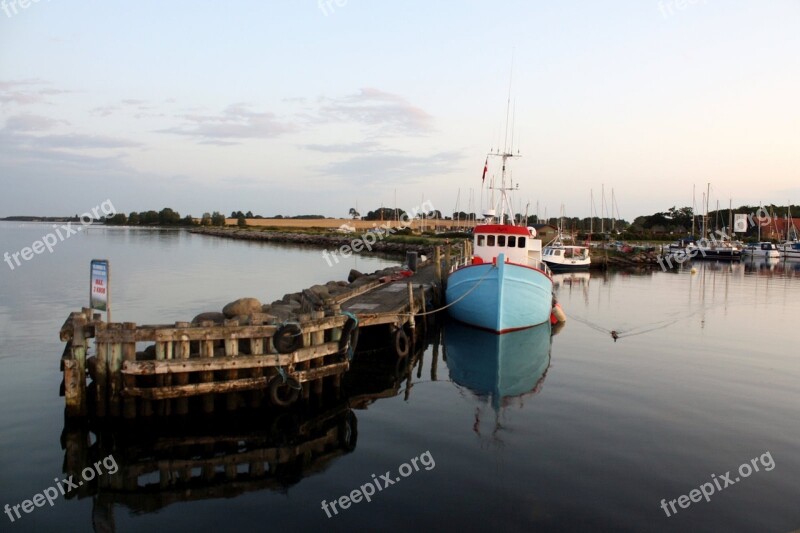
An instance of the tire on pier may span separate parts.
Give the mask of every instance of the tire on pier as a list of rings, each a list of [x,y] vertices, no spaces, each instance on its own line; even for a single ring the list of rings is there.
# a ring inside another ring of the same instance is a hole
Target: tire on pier
[[[410,340],[404,328],[400,327],[395,330],[393,334],[393,345],[395,353],[398,358],[404,359],[409,355],[411,346]]]
[[[283,407],[287,407],[293,404],[299,397],[300,391],[302,388],[298,381],[292,377],[288,377],[284,380],[283,376],[277,375],[270,381],[268,389],[270,402],[276,406]]]
[[[339,353],[343,355],[347,354],[348,358],[352,358],[352,354],[354,353],[358,343],[359,333],[358,323],[356,319],[349,317],[343,326],[338,346],[339,348]]]
[[[273,337],[273,341],[275,348],[279,353],[284,354],[292,353],[302,346],[302,330],[296,323],[286,323],[279,327]]]

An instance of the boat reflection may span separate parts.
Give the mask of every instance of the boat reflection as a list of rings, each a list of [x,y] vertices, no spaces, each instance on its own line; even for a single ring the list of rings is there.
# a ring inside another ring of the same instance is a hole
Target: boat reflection
[[[536,393],[540,390],[550,363],[551,327],[549,323],[526,329],[500,335],[469,327],[456,322],[450,322],[445,325],[444,335],[448,369],[453,382],[468,389],[491,405],[496,410],[507,405],[510,399]]]

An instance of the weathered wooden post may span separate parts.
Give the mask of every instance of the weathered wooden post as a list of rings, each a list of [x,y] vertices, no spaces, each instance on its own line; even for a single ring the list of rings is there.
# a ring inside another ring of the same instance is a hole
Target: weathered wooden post
[[[111,323],[107,325],[106,332],[108,336],[109,343],[109,367],[108,372],[109,394],[109,414],[114,417],[120,416],[121,412],[122,372],[122,347],[121,338],[122,324],[116,323]]]
[[[413,286],[412,282],[408,281],[407,285],[409,304],[409,323],[411,331],[411,340],[412,352],[415,345],[416,347],[416,336],[415,313],[416,313],[414,295]]]
[[[176,359],[186,360],[190,358],[191,346],[188,335],[182,334],[179,341],[175,343]],[[175,412],[179,415],[184,415],[188,414],[188,398],[183,397],[175,399]],[[184,385],[188,384],[189,378],[189,373],[183,372],[176,375],[174,379],[176,385]],[[187,328],[191,325],[186,322],[176,322],[175,326],[178,328]]]
[[[108,374],[109,362],[108,343],[98,341],[97,337],[105,331],[106,324],[102,322],[98,322],[95,326],[96,367],[95,372],[95,387],[96,415],[103,418],[106,414],[106,407],[108,395]]]
[[[325,330],[322,329],[311,334],[311,344],[314,346],[325,344]],[[319,397],[323,394],[323,378],[318,379],[314,380],[314,393]],[[325,310],[318,310],[316,311],[312,311],[311,315],[312,319],[320,320],[325,317]],[[324,366],[326,358],[315,358],[312,364],[312,368]]]
[[[435,278],[437,285],[441,286],[443,278],[442,277],[442,268],[441,263],[442,255],[441,246],[437,245],[434,249],[434,268]]]
[[[64,373],[66,413],[69,417],[87,416],[86,392],[86,342],[84,329],[86,322],[86,316],[81,314],[73,316],[72,323],[71,357],[64,360]]]
[[[452,266],[452,246],[449,242],[446,247],[445,266],[445,270],[443,274],[445,283],[446,283],[448,277]]]
[[[200,357],[204,359],[210,359],[214,357],[214,341],[206,338],[200,342]],[[202,396],[203,410],[206,413],[210,413],[214,411],[214,404],[215,398],[213,393],[209,393]],[[214,381],[214,375],[213,371],[200,372],[199,380],[203,383]],[[211,321],[202,321],[201,325],[207,333],[209,328],[213,327],[214,323]]]
[[[225,357],[237,357],[239,354],[239,342],[238,335],[234,333],[229,333],[224,340],[225,348]],[[226,404],[227,410],[231,411],[236,410],[238,393],[230,392],[226,396]],[[234,380],[238,378],[238,370],[229,370],[224,373],[227,380]],[[239,326],[239,321],[235,319],[228,320],[226,319],[223,323],[224,326],[233,327]]]
[[[250,351],[251,357],[261,356],[266,354],[265,347],[265,339],[261,337],[250,339]],[[258,407],[261,403],[263,399],[263,389],[257,389],[250,392],[250,403],[251,407]],[[254,379],[263,377],[263,368],[259,367],[250,369],[249,376]]]
[[[422,321],[421,321],[423,329],[424,334],[427,335],[427,324],[426,297],[424,285],[421,284],[419,288],[420,298],[420,304],[422,316]]]
[[[122,355],[123,361],[131,362],[135,362],[136,358],[136,344],[135,340],[136,324],[131,322],[125,322],[123,325],[123,332]],[[126,397],[123,401],[123,414],[124,418],[136,418],[136,397]],[[136,387],[136,375],[123,375],[123,385],[125,389],[131,389]]]

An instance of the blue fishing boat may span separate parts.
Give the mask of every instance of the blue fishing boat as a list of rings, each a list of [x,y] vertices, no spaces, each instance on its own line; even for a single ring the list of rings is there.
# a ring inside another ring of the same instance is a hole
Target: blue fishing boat
[[[505,222],[515,219],[505,192],[512,189],[505,186],[506,159],[517,156],[507,152],[490,154],[502,157],[502,181],[498,188],[491,183],[490,190],[500,192],[499,211],[491,209],[484,213],[484,221],[475,227],[473,234],[473,254],[462,264],[457,265],[449,275],[445,291],[446,302],[451,316],[464,323],[500,334],[535,326],[548,321],[555,302],[553,292],[553,282],[550,270],[542,260],[542,241],[536,238],[536,229]]]

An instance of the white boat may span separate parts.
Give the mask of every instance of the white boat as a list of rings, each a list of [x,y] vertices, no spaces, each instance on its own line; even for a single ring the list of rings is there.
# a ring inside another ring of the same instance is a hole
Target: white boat
[[[781,254],[779,249],[774,243],[768,242],[759,242],[755,243],[749,244],[744,248],[743,253],[748,256],[755,258],[760,258],[775,259],[779,258]]]
[[[781,255],[784,259],[791,260],[800,260],[800,241],[787,241],[777,246]]]
[[[562,241],[559,239],[544,247],[543,260],[552,271],[586,270],[590,267],[591,261],[588,247],[572,245],[564,245]]]
[[[562,271],[583,270],[588,269],[591,263],[590,255],[588,246],[568,245],[564,245],[563,228],[563,205],[562,208],[562,217],[559,224],[559,232],[557,238],[551,243],[544,247],[543,256],[543,260],[552,271]]]

